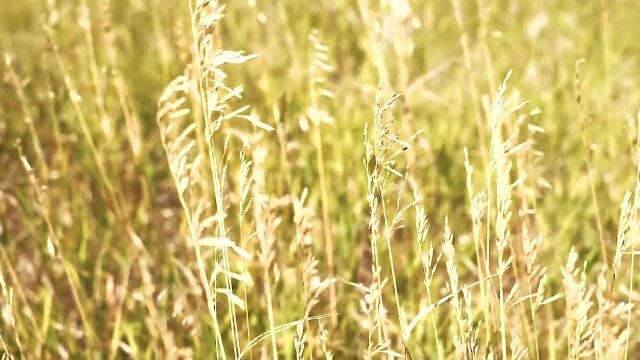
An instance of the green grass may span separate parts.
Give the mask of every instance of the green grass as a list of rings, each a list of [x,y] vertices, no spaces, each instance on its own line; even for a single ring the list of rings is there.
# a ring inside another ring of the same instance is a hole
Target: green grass
[[[638,234],[633,195],[629,237],[617,247],[621,208],[625,192],[636,188],[640,46],[637,41],[639,4],[633,1],[374,1],[229,1],[213,33],[212,49],[241,50],[258,58],[214,68],[226,72],[225,86],[243,86],[242,97],[223,103],[229,108],[203,117],[201,102],[210,84],[174,94],[191,113],[175,121],[179,129],[196,124],[179,149],[192,139],[196,143],[185,159],[204,156],[182,198],[168,161],[176,153],[163,146],[160,96],[175,77],[185,74],[194,84],[212,77],[197,70],[189,2],[104,0],[44,1],[27,0],[3,4],[0,13],[0,265],[1,282],[0,351],[13,358],[232,358],[261,334],[244,358],[296,358],[296,344],[304,343],[304,357],[322,357],[324,345],[337,359],[362,357],[379,350],[414,358],[465,358],[459,347],[477,343],[477,356],[518,357],[510,343],[521,342],[525,358],[566,358],[577,352],[601,358],[636,358],[638,309],[632,308],[628,327],[626,302],[637,297],[637,275],[630,283],[633,243]],[[453,278],[442,256],[427,293],[415,227],[417,204],[423,208],[431,226],[421,248],[443,254],[446,216],[452,233],[459,290],[469,284],[469,302],[460,291],[449,296]],[[544,297],[564,296],[537,307],[532,319],[529,293],[537,291],[538,276],[528,288],[524,241],[543,235],[536,261],[548,274]],[[496,196],[511,200],[505,256],[513,261],[503,274],[498,274],[496,219]],[[500,147],[510,134],[516,134],[512,145],[529,144],[505,159],[513,163],[509,174],[501,167],[489,175],[492,140]],[[474,237],[470,198],[484,190],[490,198],[489,270],[486,266],[487,207]],[[501,118],[492,132],[493,101],[508,70],[513,73],[506,86],[507,110],[527,100],[522,110]],[[261,123],[240,118],[225,120],[207,143],[205,126],[215,128],[218,115],[245,106]],[[577,295],[583,263],[586,276],[580,301],[593,300],[583,316],[574,318],[566,294]],[[252,257],[244,260],[231,246],[193,247],[199,237],[228,238]],[[400,93],[392,108],[375,121],[378,84],[382,102]],[[230,286],[248,311],[230,305],[221,290]],[[188,222],[223,212],[200,232]],[[407,325],[431,303],[442,302],[407,331]],[[369,155],[365,148],[365,124],[368,141],[389,151]],[[611,271],[615,252],[625,250],[616,279]],[[578,253],[575,269],[562,272],[572,248]],[[575,329],[583,325],[595,332],[574,343]],[[474,170],[469,195],[464,149]],[[241,172],[241,150],[252,163],[250,172]],[[316,280],[336,277],[314,295]],[[516,183],[509,192],[495,182],[502,173],[503,183]],[[509,306],[507,297],[516,282],[520,289]],[[295,341],[300,323],[307,341]],[[286,324],[284,330],[272,335],[268,330]],[[165,143],[174,141],[179,131],[167,136]],[[598,289],[598,276],[603,272],[604,285]],[[380,300],[388,313],[373,306]]]

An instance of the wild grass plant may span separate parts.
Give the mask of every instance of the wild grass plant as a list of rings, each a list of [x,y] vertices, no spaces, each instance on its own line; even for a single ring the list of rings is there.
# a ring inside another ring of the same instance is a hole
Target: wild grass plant
[[[629,0],[568,2],[366,0],[342,1],[84,0],[28,0],[3,4],[0,13],[0,346],[1,358],[330,359],[635,359],[640,350],[637,264],[640,199],[640,96],[637,3]]]

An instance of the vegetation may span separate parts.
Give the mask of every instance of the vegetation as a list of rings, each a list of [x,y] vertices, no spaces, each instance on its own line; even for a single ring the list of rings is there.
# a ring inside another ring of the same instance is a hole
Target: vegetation
[[[129,0],[23,1],[3,2],[0,19],[0,350],[3,358],[36,358],[395,359],[632,359],[640,349],[637,243],[640,235],[640,78],[637,15],[640,3],[632,1],[374,0],[303,1]]]

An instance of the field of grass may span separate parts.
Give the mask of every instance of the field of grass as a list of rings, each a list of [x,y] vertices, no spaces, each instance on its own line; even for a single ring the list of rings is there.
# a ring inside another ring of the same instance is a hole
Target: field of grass
[[[640,353],[640,290],[636,242],[640,235],[640,41],[640,2],[632,0],[542,1],[472,0],[236,0],[21,0],[0,4],[0,351],[2,358],[159,359],[636,359]]]

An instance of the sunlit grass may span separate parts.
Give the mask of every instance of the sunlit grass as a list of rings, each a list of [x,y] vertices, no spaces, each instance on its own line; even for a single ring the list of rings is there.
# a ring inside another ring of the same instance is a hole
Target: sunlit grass
[[[639,134],[640,84],[637,5],[634,1],[553,2],[364,0],[342,1],[252,1],[28,0],[3,4],[0,13],[0,347],[4,358],[283,358],[396,358],[633,359],[638,349],[636,256],[640,205]]]

